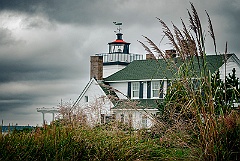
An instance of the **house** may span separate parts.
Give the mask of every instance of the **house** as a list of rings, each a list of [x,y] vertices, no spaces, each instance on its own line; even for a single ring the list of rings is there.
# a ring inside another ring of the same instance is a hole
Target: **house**
[[[162,59],[157,59],[149,54],[146,55],[146,59],[143,60],[143,56],[139,54],[131,54],[129,51],[129,47],[130,43],[123,41],[121,32],[118,32],[116,40],[108,44],[109,46],[109,53],[97,54],[91,57],[91,69],[90,80],[77,101],[79,105],[86,115],[87,121],[91,126],[100,123],[105,123],[112,119],[116,119],[120,122],[127,124],[135,129],[147,128],[151,127],[154,123],[153,117],[158,113],[158,103],[162,102],[167,92],[167,89],[170,84],[170,80],[174,77],[174,74],[178,71],[170,70],[167,62]],[[235,54],[227,54],[226,69],[225,73],[225,65],[223,55],[207,55],[206,58],[208,69],[213,73],[220,69],[221,78],[224,78],[226,74],[230,73],[234,67],[236,71],[240,71],[240,62]],[[181,60],[175,56],[172,60],[175,65],[181,65]],[[175,55],[174,50],[170,50],[166,52]],[[194,61],[196,68],[198,67],[197,60]],[[237,73],[237,77],[240,78],[240,72]],[[197,78],[198,72],[195,73]]]

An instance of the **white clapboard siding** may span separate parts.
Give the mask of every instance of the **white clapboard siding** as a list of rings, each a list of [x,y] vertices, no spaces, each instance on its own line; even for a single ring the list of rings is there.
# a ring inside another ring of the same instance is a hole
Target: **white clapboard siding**
[[[240,67],[238,63],[237,63],[233,57],[229,58],[229,59],[226,64],[226,73],[227,77],[229,73],[232,74],[233,67],[234,68],[236,69],[236,75],[239,79],[240,77]],[[225,64],[223,64],[219,69],[220,73],[220,77],[224,82],[225,78]]]
[[[103,78],[105,78],[113,74],[122,69],[126,67],[125,65],[104,65],[103,68]]]

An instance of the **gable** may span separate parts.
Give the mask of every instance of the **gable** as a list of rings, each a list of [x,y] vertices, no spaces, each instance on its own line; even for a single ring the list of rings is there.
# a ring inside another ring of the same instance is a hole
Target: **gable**
[[[233,54],[227,61],[226,64],[226,70],[225,70],[225,66],[224,62],[223,65],[219,68],[220,74],[220,78],[223,80],[225,80],[225,71],[226,73],[227,77],[229,75],[227,74],[232,74],[232,71],[234,67],[236,70],[236,77],[239,78],[240,78],[240,60],[236,57],[237,56]]]
[[[106,96],[105,92],[102,89],[97,81],[93,78],[92,78],[85,87],[81,94],[80,95],[76,102],[81,103],[85,102],[84,99],[85,95],[86,96],[92,99],[97,98],[102,96]]]

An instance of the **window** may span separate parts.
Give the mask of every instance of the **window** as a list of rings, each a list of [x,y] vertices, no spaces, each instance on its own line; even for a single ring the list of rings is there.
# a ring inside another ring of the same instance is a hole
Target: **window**
[[[112,120],[116,120],[116,114],[112,114]]]
[[[156,97],[154,98],[158,97],[157,98],[159,97],[160,87],[160,82],[152,82],[152,97]]]
[[[85,102],[88,102],[88,96],[85,96]]]
[[[105,123],[110,123],[112,119],[112,116],[106,116],[105,119]]]
[[[124,114],[121,114],[120,118],[120,122],[123,123],[124,123]]]
[[[135,98],[139,98],[139,82],[133,82],[132,85],[132,97]]]
[[[133,118],[132,114],[129,114],[129,120],[128,121],[129,127],[132,127],[132,116]]]
[[[110,47],[110,53],[122,53],[124,48],[124,44],[111,44]]]
[[[101,124],[104,124],[105,122],[105,115],[103,114],[101,114]]]
[[[142,128],[147,128],[147,116],[143,115],[145,116],[142,116]]]
[[[163,98],[163,94],[164,90],[163,89],[164,85],[164,81],[163,80],[161,81],[156,81],[152,82],[152,97],[155,98]]]

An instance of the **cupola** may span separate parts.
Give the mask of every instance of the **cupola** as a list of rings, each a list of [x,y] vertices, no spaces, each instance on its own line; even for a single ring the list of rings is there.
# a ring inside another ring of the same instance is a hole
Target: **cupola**
[[[122,37],[123,34],[119,31],[121,31],[120,25],[122,25],[122,23],[118,23],[114,22],[115,25],[119,25],[118,30],[117,28],[118,32],[116,35],[116,40],[112,42],[108,43],[109,47],[109,54],[120,53],[125,54],[129,54],[129,47],[130,43],[125,42]]]

